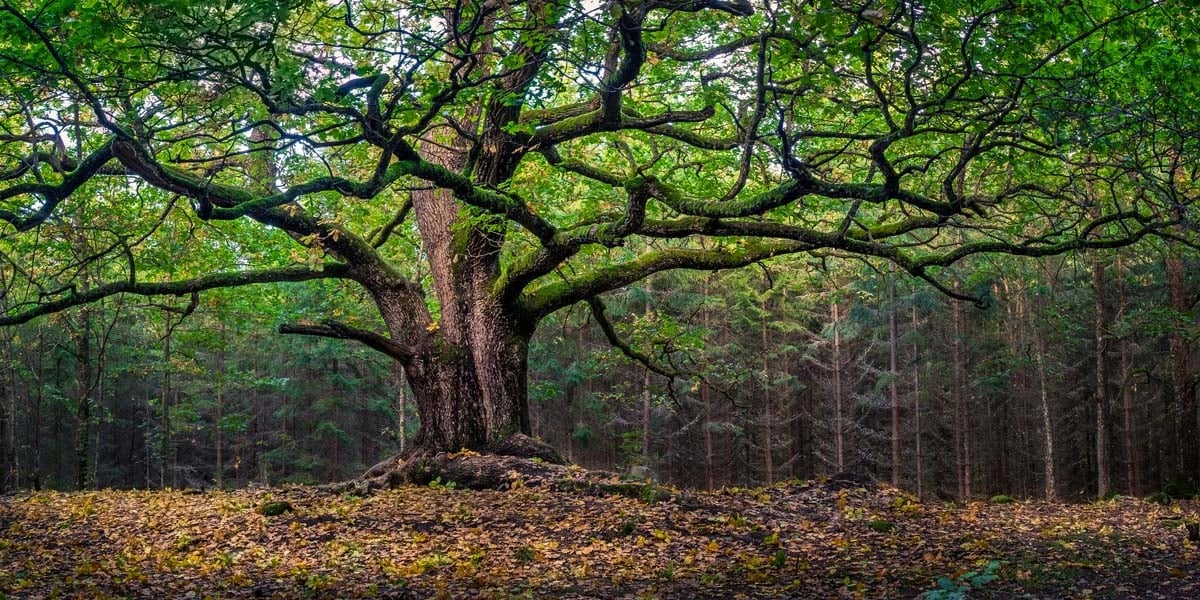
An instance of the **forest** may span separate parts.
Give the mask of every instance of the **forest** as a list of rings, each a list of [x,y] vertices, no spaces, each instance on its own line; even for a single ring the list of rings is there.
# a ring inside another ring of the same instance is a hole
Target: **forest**
[[[1025,261],[987,259],[961,265],[949,276],[963,289],[988,300],[984,307],[958,302],[919,282],[863,260],[789,261],[751,270],[707,275],[663,274],[609,296],[608,313],[629,343],[686,376],[666,377],[612,347],[587,310],[566,311],[542,325],[529,355],[531,432],[560,450],[569,461],[590,468],[649,473],[662,482],[695,489],[761,485],[846,472],[862,473],[932,499],[986,498],[1000,494],[1023,498],[1083,500],[1114,494],[1146,496],[1165,488],[1194,485],[1200,444],[1196,443],[1197,326],[1194,303],[1200,290],[1196,255],[1150,247]],[[388,358],[346,340],[293,340],[275,334],[279,309],[352,315],[355,304],[335,286],[310,283],[270,286],[248,297],[213,293],[194,306],[129,300],[94,306],[88,312],[3,330],[6,488],[54,489],[200,487],[240,488],[249,484],[324,483],[349,479],[412,442],[420,421],[410,392]],[[81,387],[80,368],[92,371]]]
[[[1186,598],[1200,586],[1200,124],[1200,11],[1183,0],[427,0],[1,0],[0,30],[0,595],[366,597],[683,597],[1064,597],[1126,597],[1130,590]],[[70,550],[50,562],[37,557],[55,546]]]

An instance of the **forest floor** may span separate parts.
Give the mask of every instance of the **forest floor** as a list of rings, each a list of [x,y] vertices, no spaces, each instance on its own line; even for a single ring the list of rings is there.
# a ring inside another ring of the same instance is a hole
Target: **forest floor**
[[[381,491],[362,499],[309,488],[259,488],[233,492],[103,491],[80,493],[33,492],[0,497],[0,598],[230,598],[859,598],[1079,598],[1200,598],[1200,558],[1182,523],[1195,517],[1197,505],[1162,506],[1129,497],[1091,504],[1051,504],[1039,502],[948,504],[921,502],[893,488],[838,479],[651,499],[522,485],[503,491],[458,490],[440,483]],[[285,499],[294,509],[275,516],[261,515],[264,504]]]

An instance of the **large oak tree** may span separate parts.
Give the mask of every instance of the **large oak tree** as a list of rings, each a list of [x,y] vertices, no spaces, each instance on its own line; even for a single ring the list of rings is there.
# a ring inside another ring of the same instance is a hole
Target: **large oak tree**
[[[494,449],[513,434],[528,432],[526,348],[540,320],[558,310],[584,301],[613,338],[602,301],[604,294],[668,269],[726,270],[789,255],[847,254],[889,261],[957,296],[938,270],[972,254],[996,252],[1033,256],[1131,244],[1147,236],[1186,240],[1194,221],[1196,102],[1187,75],[1198,66],[1196,13],[1179,2],[749,0],[433,0],[405,3],[370,0],[4,0],[0,8],[0,222],[6,312],[0,324],[15,324],[119,294],[187,295],[215,288],[332,278],[361,286],[381,317],[375,322],[296,318],[280,331],[357,340],[401,362],[420,409],[420,449]],[[88,226],[96,251],[72,256],[65,231]]]

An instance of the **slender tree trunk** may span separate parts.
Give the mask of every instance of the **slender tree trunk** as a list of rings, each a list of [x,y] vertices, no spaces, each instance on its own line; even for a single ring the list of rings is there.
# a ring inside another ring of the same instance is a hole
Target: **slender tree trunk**
[[[915,341],[912,346],[912,373],[914,410],[916,477],[916,492],[918,499],[923,499],[924,459],[922,441],[923,435],[921,417],[921,395],[919,353],[918,347]],[[914,303],[911,310],[913,332],[919,330],[918,309]]]
[[[1132,496],[1137,495],[1139,478],[1139,457],[1135,441],[1135,429],[1136,425],[1134,404],[1136,387],[1133,380],[1133,348],[1130,334],[1126,334],[1120,341],[1122,422],[1122,443],[1125,462],[1126,494]],[[1124,317],[1128,309],[1128,302],[1123,259],[1124,253],[1118,252],[1116,260],[1116,276],[1119,282],[1118,320]]]
[[[1098,255],[1093,262],[1094,326],[1095,358],[1095,386],[1094,403],[1096,432],[1096,441],[1095,450],[1097,473],[1097,497],[1103,498],[1109,495],[1111,486],[1110,480],[1109,447],[1108,398],[1106,388],[1106,342],[1104,338],[1104,330],[1106,323],[1104,295],[1105,283],[1104,263]]]
[[[703,412],[704,469],[706,490],[710,491],[714,489],[713,443],[711,426],[712,418],[711,393],[707,381],[701,381],[700,393]],[[710,330],[710,310],[706,303],[702,310],[702,326],[707,335]],[[709,292],[709,277],[704,277],[702,285],[702,297],[708,298]]]
[[[772,398],[770,376],[769,349],[769,339],[766,315],[766,300],[764,295],[760,300],[760,308],[761,312],[760,323],[762,362],[762,373],[764,404],[764,440],[763,447],[765,472],[767,485],[773,485],[775,476],[774,471],[773,416]]]
[[[1122,411],[1123,423],[1122,442],[1126,463],[1126,493],[1131,496],[1139,495],[1139,453],[1135,441],[1136,415],[1135,408],[1135,398],[1136,384],[1133,380],[1133,360],[1132,343],[1126,338],[1121,343],[1122,401]]]
[[[18,376],[13,355],[13,330],[6,327],[0,334],[0,363],[3,369],[2,393],[0,393],[0,471],[0,494],[20,486],[20,467],[18,445],[16,436]],[[0,294],[0,310],[8,312],[7,296]]]
[[[35,373],[35,396],[33,417],[31,427],[32,432],[30,469],[31,487],[36,490],[41,490],[40,485],[43,479],[42,447],[43,412],[45,397],[42,382],[44,375],[42,357],[46,356],[45,331],[40,323],[37,329],[37,346],[38,350],[34,357],[39,361],[35,364],[31,358],[29,365],[31,372]]]
[[[971,496],[970,481],[971,476],[969,451],[970,441],[968,429],[968,410],[965,400],[965,353],[963,340],[965,319],[961,302],[955,301],[952,305],[953,338],[952,343],[953,378],[954,434],[956,474],[959,500],[966,500]],[[959,285],[956,281],[954,289],[959,292]]]
[[[160,450],[160,488],[166,489],[167,485],[167,476],[170,469],[172,444],[170,407],[171,391],[171,342],[173,330],[171,322],[171,313],[165,309],[163,312],[166,329],[163,339],[162,356],[162,383],[160,413],[160,427],[161,431]]]
[[[393,380],[396,387],[396,399],[395,403],[397,416],[397,439],[399,450],[403,454],[407,449],[407,420],[408,404],[409,400],[407,392],[403,367],[398,361],[393,367]]]
[[[901,478],[900,413],[900,402],[898,393],[897,382],[899,374],[897,359],[897,346],[898,342],[897,327],[897,310],[895,302],[895,286],[894,279],[889,275],[888,280],[889,310],[889,363],[890,375],[889,390],[891,402],[891,443],[892,465],[891,484],[895,487],[899,487]]]
[[[1178,412],[1176,419],[1176,470],[1190,478],[1200,477],[1200,436],[1197,431],[1197,406],[1191,385],[1189,369],[1190,347],[1183,330],[1186,326],[1182,318],[1190,309],[1184,286],[1184,263],[1177,250],[1171,249],[1166,260],[1168,303],[1178,316],[1168,338],[1172,396],[1172,402]]]
[[[1045,363],[1045,339],[1038,328],[1036,344],[1036,361],[1040,393],[1043,434],[1044,478],[1044,496],[1047,501],[1057,501],[1057,486],[1055,472],[1054,430],[1051,414],[1048,392],[1047,371]]]
[[[650,458],[651,402],[652,398],[650,385],[651,381],[650,372],[648,369],[643,369],[642,390],[642,404],[641,411],[642,429],[641,436],[642,440],[641,447],[641,455],[646,465],[649,466]]]
[[[835,430],[835,453],[836,471],[841,472],[845,471],[844,450],[844,417],[842,391],[841,360],[841,346],[839,304],[835,299],[831,304],[834,337],[833,342],[833,354],[832,358],[834,378]]]
[[[77,424],[75,444],[76,460],[76,489],[86,489],[90,487],[90,475],[92,408],[92,392],[93,370],[91,340],[91,307],[81,310],[78,330],[74,332],[76,367],[75,373],[76,385],[76,410]]]

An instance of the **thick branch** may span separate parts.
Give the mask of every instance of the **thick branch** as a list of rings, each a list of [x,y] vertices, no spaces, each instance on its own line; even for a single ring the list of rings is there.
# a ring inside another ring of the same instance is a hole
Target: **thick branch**
[[[282,334],[297,334],[358,341],[375,350],[401,361],[406,361],[416,355],[416,350],[377,333],[353,327],[334,321],[325,321],[319,325],[297,324],[281,324],[277,330]]]
[[[534,317],[539,318],[569,305],[640,280],[654,273],[671,269],[718,270],[742,267],[777,256],[812,250],[812,245],[788,241],[768,244],[751,242],[739,249],[720,248],[711,250],[681,249],[667,249],[645,254],[631,261],[603,266],[576,278],[547,284],[525,295],[522,302],[524,310]]]
[[[21,324],[40,316],[56,313],[74,307],[94,302],[113,295],[128,293],[146,296],[183,295],[218,288],[238,287],[248,285],[279,282],[296,282],[327,278],[349,278],[349,267],[343,264],[330,264],[319,270],[303,266],[295,266],[273,269],[212,274],[188,280],[171,282],[147,282],[125,281],[108,283],[80,292],[71,289],[68,294],[55,300],[38,303],[31,308],[12,314],[0,317],[0,326],[5,326]]]
[[[33,212],[25,217],[6,210],[0,210],[0,219],[9,222],[19,231],[25,231],[38,226],[51,216],[54,210],[61,201],[68,197],[92,177],[101,171],[102,167],[113,158],[113,143],[109,141],[85,158],[76,169],[65,175],[62,182],[57,185],[41,183],[28,183],[18,184],[0,191],[0,201],[21,195],[33,195],[41,198],[41,205]]]

